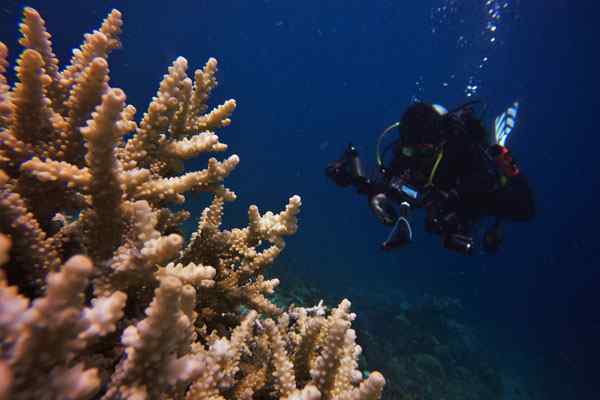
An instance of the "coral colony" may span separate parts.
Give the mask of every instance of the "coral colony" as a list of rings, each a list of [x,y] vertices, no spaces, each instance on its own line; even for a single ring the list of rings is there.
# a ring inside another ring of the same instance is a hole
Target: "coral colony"
[[[108,53],[118,48],[123,16],[114,9],[95,32],[88,34],[66,68],[61,71],[42,17],[33,9],[25,8],[21,28],[23,49],[16,66],[17,83],[12,87],[7,83],[8,48],[0,44],[0,399],[319,399],[360,400],[380,399],[385,380],[378,371],[363,377],[356,363],[361,350],[357,343],[348,299],[326,313],[322,307],[280,309],[267,298],[280,282],[262,275],[284,248],[284,237],[296,233],[301,197],[293,195],[281,213],[260,213],[256,205],[248,209],[248,227],[228,230],[220,228],[224,203],[235,200],[235,193],[224,186],[224,180],[239,163],[237,154],[220,161],[211,157],[205,169],[185,172],[183,162],[201,154],[225,152],[227,148],[214,131],[228,126],[237,102],[230,100],[210,111],[206,103],[216,84],[217,61],[212,58],[189,78],[186,59],[180,57],[170,66],[140,123],[136,122],[134,106],[127,104],[124,91],[109,85]],[[169,205],[185,203],[185,194],[202,192],[212,200],[200,216],[196,232],[186,242],[179,227],[191,214],[186,211],[173,212]]]

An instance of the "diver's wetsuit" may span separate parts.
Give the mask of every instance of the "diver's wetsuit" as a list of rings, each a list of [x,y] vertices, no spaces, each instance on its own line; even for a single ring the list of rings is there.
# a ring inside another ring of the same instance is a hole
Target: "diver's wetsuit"
[[[485,143],[486,133],[481,123],[468,114],[461,117],[463,126],[455,126],[442,119],[440,138],[424,138],[438,141],[444,137],[443,154],[431,183],[435,188],[449,193],[453,192],[453,197],[446,206],[453,208],[461,215],[472,218],[490,216],[517,221],[526,221],[532,219],[535,213],[533,195],[527,180],[521,172],[512,176],[503,178],[489,155],[490,146]],[[435,160],[431,158],[410,157],[403,155],[401,149],[405,143],[399,143],[389,170],[389,176],[400,176],[411,170],[410,180],[413,185],[422,188],[426,185],[428,176],[432,169]]]
[[[438,227],[437,233],[448,236],[453,234],[470,235],[472,226],[480,219],[487,216],[496,217],[498,228],[501,220],[524,221],[532,219],[535,213],[533,195],[526,178],[519,171],[505,148],[487,143],[487,134],[480,120],[475,117],[469,107],[443,116],[427,103],[416,103],[406,111],[400,124],[401,138],[394,146],[394,159],[378,180],[367,179],[359,168],[351,168],[352,184],[362,193],[368,195],[371,208],[383,223],[391,225],[398,221],[392,202],[426,208],[429,221],[451,221],[446,217],[452,216],[452,222]],[[424,201],[405,203],[406,198],[398,189],[398,185],[409,184],[423,197]],[[354,165],[360,165],[356,151],[350,146]],[[410,234],[409,242],[412,237],[410,224],[406,221]],[[496,157],[504,151],[503,157]]]

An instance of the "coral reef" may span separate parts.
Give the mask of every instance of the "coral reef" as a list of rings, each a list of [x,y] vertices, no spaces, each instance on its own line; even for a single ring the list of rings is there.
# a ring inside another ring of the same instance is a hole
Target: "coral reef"
[[[460,322],[462,314],[462,306],[458,300],[450,298],[440,298],[427,295],[408,301],[405,296],[397,296],[393,304],[378,303],[374,298],[369,298],[369,309],[359,309],[361,317],[355,327],[361,342],[365,344],[365,351],[359,365],[381,370],[389,380],[382,398],[399,400],[420,399],[503,399],[506,394],[499,368],[494,361],[494,355],[489,353],[488,347],[478,341],[472,327]],[[353,295],[357,303],[362,303],[360,296]],[[391,341],[390,332],[395,332]]]
[[[227,230],[220,227],[224,205],[237,197],[223,182],[240,161],[236,154],[221,161],[211,157],[203,171],[185,171],[184,161],[205,154],[228,150],[214,131],[228,126],[236,103],[232,99],[209,111],[207,99],[216,85],[217,60],[211,59],[190,78],[187,74],[187,61],[180,57],[172,64],[139,124],[135,122],[135,108],[127,103],[123,90],[109,86],[108,53],[120,47],[121,14],[114,9],[95,32],[86,35],[82,46],[74,51],[70,64],[61,70],[43,20],[35,10],[26,7],[21,28],[23,50],[16,66],[17,83],[12,87],[7,83],[8,49],[0,42],[0,399],[303,399],[378,400],[385,381],[377,371],[364,378],[356,363],[361,351],[351,324],[355,317],[346,299],[328,313],[324,307],[280,309],[268,299],[280,281],[265,278],[264,273],[284,248],[284,237],[296,233],[300,196],[291,197],[283,212],[261,214],[256,206],[250,206],[248,227]],[[170,205],[185,203],[185,194],[200,192],[212,197],[212,203],[201,213],[197,230],[186,242],[179,227],[191,214],[171,211]]]

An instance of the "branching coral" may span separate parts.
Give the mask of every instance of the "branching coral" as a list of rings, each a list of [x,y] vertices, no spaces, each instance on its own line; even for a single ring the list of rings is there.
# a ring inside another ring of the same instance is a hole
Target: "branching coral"
[[[240,162],[237,154],[220,161],[211,157],[205,170],[184,172],[183,161],[202,154],[226,151],[215,131],[228,125],[236,103],[231,99],[209,111],[207,101],[216,85],[217,60],[211,59],[190,78],[187,74],[187,61],[180,57],[170,67],[139,125],[134,120],[135,108],[127,103],[123,90],[109,86],[108,54],[120,46],[121,14],[113,10],[96,32],[86,35],[83,45],[73,53],[70,65],[61,70],[43,20],[35,10],[26,7],[21,27],[23,51],[17,61],[17,83],[11,89],[5,76],[8,48],[0,42],[0,267],[0,398],[23,399],[146,399],[180,398],[193,399],[275,398],[296,399],[378,399],[385,381],[377,371],[364,380],[355,362],[360,353],[351,324],[350,304],[346,299],[326,317],[323,308],[279,310],[268,298],[280,281],[262,275],[285,247],[284,237],[296,233],[301,197],[293,196],[283,212],[261,214],[256,206],[250,206],[248,227],[228,230],[220,228],[224,204],[236,197],[222,182]],[[186,212],[172,213],[168,204],[185,202],[185,193],[202,192],[211,194],[213,203],[202,212],[197,230],[186,243],[177,228],[190,214]]]

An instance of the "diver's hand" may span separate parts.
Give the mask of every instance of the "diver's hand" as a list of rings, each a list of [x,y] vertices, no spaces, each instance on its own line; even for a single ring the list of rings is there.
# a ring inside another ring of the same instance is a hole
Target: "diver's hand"
[[[369,197],[369,204],[370,208],[380,222],[385,225],[394,225],[398,218],[398,216],[390,200],[385,193],[377,193]]]

